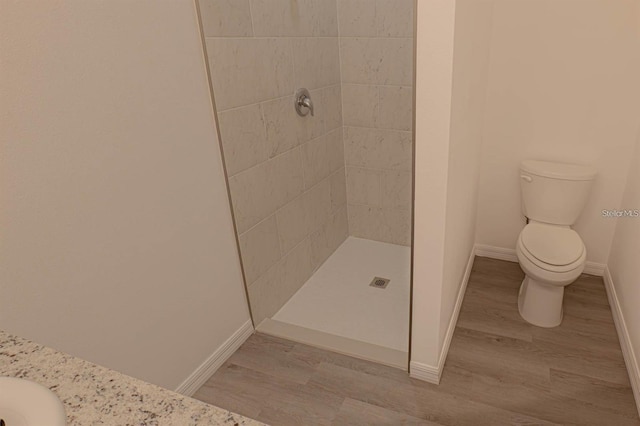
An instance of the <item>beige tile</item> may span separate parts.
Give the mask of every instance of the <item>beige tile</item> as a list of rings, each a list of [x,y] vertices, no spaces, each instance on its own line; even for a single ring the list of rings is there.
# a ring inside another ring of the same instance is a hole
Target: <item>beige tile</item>
[[[381,172],[381,199],[383,207],[402,209],[410,209],[412,201],[412,173],[409,171],[385,171],[387,170]]]
[[[375,0],[376,8],[376,20],[377,36],[382,37],[414,37],[414,6],[415,0]]]
[[[286,253],[299,243],[313,231],[318,229],[327,220],[331,213],[331,184],[329,179],[325,179],[306,192],[277,211],[276,215],[278,225],[280,246],[283,253]]]
[[[265,127],[260,106],[258,105],[250,106],[226,111],[219,114],[219,122],[220,130],[228,176],[232,176],[261,162],[267,159],[266,148],[266,136]]]
[[[333,214],[339,209],[346,205],[347,201],[346,184],[345,168],[342,167],[330,176],[331,192],[331,210]]]
[[[300,117],[296,112],[294,106],[294,95],[287,97],[263,103],[262,105],[266,127],[266,136],[267,156],[273,157],[289,150],[298,145],[322,134],[324,125],[322,117],[317,114],[313,116]]]
[[[312,273],[310,239],[306,238],[296,246],[277,263],[268,270],[254,282],[247,287],[254,321],[257,325],[266,318],[271,318],[295,293],[306,281]]]
[[[352,236],[379,241],[386,241],[379,226],[381,222],[382,208],[356,204],[348,204],[348,218],[349,234]]]
[[[256,166],[229,178],[229,186],[234,214],[239,234],[242,233],[250,228],[273,213],[277,207],[274,199],[268,195],[273,189],[269,187],[268,179],[270,174],[270,166],[269,162],[264,162]]]
[[[413,77],[413,41],[409,38],[340,38],[342,83],[396,85],[411,86]]]
[[[407,209],[383,209],[382,214],[382,223],[385,235],[388,242],[395,244],[407,246],[411,245],[411,236],[412,232],[411,225],[411,210]]]
[[[251,0],[251,7],[254,23],[254,31],[256,36],[327,37],[337,37],[338,33],[336,0]]]
[[[228,37],[249,36],[253,35],[249,0],[199,0],[203,30],[206,37]]]
[[[379,86],[379,118],[377,124],[379,128],[411,131],[413,126],[413,89],[410,87],[388,86]]]
[[[288,203],[276,212],[278,226],[280,246],[282,253],[286,253],[303,240],[309,234],[307,216],[306,199],[302,194],[295,199]]]
[[[311,233],[319,228],[328,219],[331,214],[332,203],[331,202],[331,180],[328,178],[323,180],[294,200],[288,203],[276,212],[281,252],[286,253]]]
[[[346,205],[335,212],[323,226],[310,235],[311,243],[311,261],[314,271],[318,269],[335,250],[342,244],[349,234],[347,211]]]
[[[272,317],[284,304],[282,300],[281,292],[278,292],[281,286],[282,269],[281,265],[282,261],[273,266],[254,282],[248,286],[248,294],[253,318],[255,325],[259,325],[264,319]]]
[[[280,259],[280,250],[279,246],[277,225],[275,216],[271,216],[243,234],[241,234],[239,238],[241,254],[247,283],[252,283],[272,266]]]
[[[402,245],[410,245],[411,231],[411,214],[410,210],[400,209],[386,209],[364,205],[348,204],[349,224],[349,229],[350,235],[362,238]]]
[[[413,82],[413,39],[409,38],[391,38],[389,39],[378,39],[380,46],[379,56],[376,58],[379,62],[376,75],[377,84],[392,85],[411,86]]]
[[[238,232],[242,233],[250,228],[302,193],[304,185],[300,149],[296,148],[234,176],[229,179],[230,189],[234,212],[238,228]]]
[[[345,166],[344,156],[343,129],[339,128],[327,134],[329,150],[330,150],[330,167],[331,173]]]
[[[304,87],[310,90],[338,84],[340,83],[340,62],[338,38],[333,36],[332,38],[299,38],[293,39],[293,52],[295,72],[295,83],[296,87]]]
[[[305,188],[309,188],[328,176],[343,166],[344,150],[342,139],[342,133],[341,129],[337,129],[319,138],[313,140],[301,146],[303,159],[304,177]]]
[[[351,127],[344,127],[344,143],[345,159],[347,166],[410,171],[412,159],[412,132],[397,131],[393,130],[371,129]]]
[[[335,85],[333,86],[322,89],[322,105],[326,132],[336,129],[342,126],[342,100],[341,85]]]
[[[375,0],[338,0],[338,24],[341,37],[373,37],[377,36],[376,8],[376,4]]]
[[[282,272],[281,275],[281,288],[279,292],[283,306],[302,286],[312,274],[311,255],[311,248],[310,239],[306,238],[289,252],[283,259],[281,263]]]
[[[331,214],[331,186],[330,179],[327,178],[318,183],[303,195],[305,199],[306,213],[308,232],[310,233],[318,229],[326,222]]]
[[[346,167],[347,197],[348,203],[353,204],[364,204],[372,206],[381,206],[381,171],[377,170],[359,168],[355,167]]]
[[[377,123],[379,99],[379,94],[378,87],[373,85],[362,85],[346,84],[342,86],[343,98],[343,106],[344,124],[349,126],[368,127],[377,127]]]
[[[368,84],[377,84],[376,57],[380,57],[377,39],[363,38],[348,38],[340,37],[341,70],[343,87],[345,83]]]
[[[291,94],[294,92],[293,61],[291,55],[291,41],[287,39],[223,38],[207,38],[206,44],[217,108],[221,111]]]

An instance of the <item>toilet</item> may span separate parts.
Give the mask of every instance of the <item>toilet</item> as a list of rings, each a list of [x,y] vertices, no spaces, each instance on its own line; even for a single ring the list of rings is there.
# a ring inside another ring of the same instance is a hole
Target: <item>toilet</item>
[[[518,306],[520,314],[527,322],[540,327],[554,327],[560,325],[563,315],[562,305],[565,286],[570,284],[578,278],[584,269],[586,258],[586,248],[578,233],[571,228],[579,216],[588,198],[596,171],[592,167],[571,164],[531,160],[524,160],[520,166],[520,177],[522,210],[528,222],[520,233],[517,241],[516,252],[519,263],[525,275],[519,291]]]

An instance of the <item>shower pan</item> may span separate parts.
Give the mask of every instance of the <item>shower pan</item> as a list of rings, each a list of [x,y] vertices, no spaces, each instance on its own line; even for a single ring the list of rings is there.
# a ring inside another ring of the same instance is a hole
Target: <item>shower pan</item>
[[[406,369],[409,335],[413,136],[414,0],[199,0],[199,10],[220,137],[248,298],[256,330]]]

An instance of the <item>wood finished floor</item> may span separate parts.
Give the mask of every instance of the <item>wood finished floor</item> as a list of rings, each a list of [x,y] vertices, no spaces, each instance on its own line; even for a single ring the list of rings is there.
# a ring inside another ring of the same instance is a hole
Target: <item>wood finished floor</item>
[[[409,378],[406,372],[280,339],[254,334],[216,373],[196,394],[196,398],[272,425],[613,425],[640,425],[622,354],[601,278],[585,275],[565,290],[564,319],[562,325],[553,329],[533,327],[520,318],[517,309],[517,292],[523,276],[518,264],[483,258],[476,258],[440,385],[433,385]]]

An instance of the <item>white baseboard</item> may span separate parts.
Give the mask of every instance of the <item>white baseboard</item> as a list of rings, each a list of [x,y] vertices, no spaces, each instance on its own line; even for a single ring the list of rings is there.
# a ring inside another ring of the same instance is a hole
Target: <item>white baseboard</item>
[[[480,244],[476,244],[476,256],[483,257],[514,262],[518,262],[518,261],[515,249],[492,246]],[[583,273],[603,277],[606,265],[605,264],[587,261]]]
[[[410,377],[420,380],[435,384],[439,384],[441,375],[441,372],[438,367],[436,367],[414,361],[410,361],[409,372]]]
[[[487,245],[479,244],[475,244],[475,252],[476,256],[508,261],[513,262],[518,262],[518,261],[515,249],[505,248]]]
[[[603,277],[605,272],[606,266],[605,264],[598,263],[590,261],[585,262],[585,268],[583,272],[583,273],[591,275]]]
[[[640,414],[640,371],[625,321],[609,269],[605,266],[604,273],[604,280],[606,291],[619,339],[630,381],[639,414]]]
[[[254,332],[253,326],[250,320],[248,320],[208,358],[191,374],[177,387],[175,391],[186,396],[192,396],[216,371]]]
[[[451,316],[449,322],[442,348],[440,353],[437,367],[412,361],[410,363],[410,377],[426,381],[430,383],[439,384],[455,329],[473,265],[475,257],[475,247],[471,250],[459,290],[457,296],[453,311]]]

